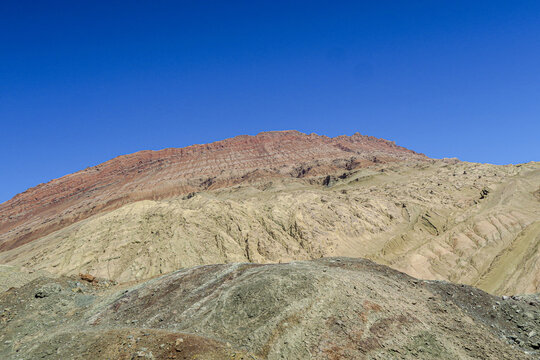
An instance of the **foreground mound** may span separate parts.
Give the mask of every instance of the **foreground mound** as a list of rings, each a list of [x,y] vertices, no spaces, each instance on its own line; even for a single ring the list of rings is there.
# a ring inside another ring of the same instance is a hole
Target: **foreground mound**
[[[118,359],[146,358],[165,359],[403,359],[531,359],[540,356],[540,301],[537,296],[500,298],[468,286],[417,280],[402,273],[366,260],[345,258],[330,258],[321,260],[268,265],[250,264],[213,265],[181,270],[134,285],[114,285],[64,277],[56,278],[40,277],[17,289],[13,288],[0,295],[0,358],[89,359],[113,358]]]

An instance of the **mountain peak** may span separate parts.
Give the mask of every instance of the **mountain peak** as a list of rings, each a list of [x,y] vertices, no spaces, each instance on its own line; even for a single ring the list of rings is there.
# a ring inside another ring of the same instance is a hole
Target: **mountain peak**
[[[423,155],[396,145],[388,141],[358,134],[331,138],[314,134],[308,135],[295,130],[261,132],[254,136],[243,135],[207,144],[189,146],[184,148],[168,148],[156,151],[147,150],[117,157],[106,162],[29,189],[0,205],[0,250],[12,249],[58,229],[102,211],[111,210],[127,203],[140,200],[162,198],[199,191],[218,188],[269,177],[307,177],[321,174],[321,169],[327,172],[368,166],[373,164],[411,159],[427,159]]]

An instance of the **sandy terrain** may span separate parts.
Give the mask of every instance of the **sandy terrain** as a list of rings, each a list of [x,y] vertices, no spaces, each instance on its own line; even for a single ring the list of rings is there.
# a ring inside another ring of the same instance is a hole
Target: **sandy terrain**
[[[0,262],[60,274],[76,274],[83,272],[119,281],[145,279],[182,268],[204,264],[242,262],[282,262],[331,256],[366,257],[421,278],[446,280],[473,285],[495,294],[535,293],[540,291],[540,199],[537,192],[540,185],[540,164],[535,163],[513,166],[498,166],[459,162],[452,160],[423,160],[385,164],[318,177],[293,179],[254,180],[248,184],[156,201],[146,200],[125,205],[118,209],[91,217],[12,250],[0,254]]]

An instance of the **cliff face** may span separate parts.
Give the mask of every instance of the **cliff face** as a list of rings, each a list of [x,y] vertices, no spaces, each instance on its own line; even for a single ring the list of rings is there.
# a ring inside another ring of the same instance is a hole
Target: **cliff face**
[[[188,193],[219,188],[267,178],[306,177],[334,172],[340,169],[352,169],[378,163],[427,158],[422,154],[397,146],[392,142],[358,134],[330,138],[313,134],[307,135],[296,131],[263,132],[255,136],[241,136],[205,145],[195,145],[184,148],[171,148],[158,151],[143,151],[119,157],[104,163],[32,188],[0,205],[0,251],[12,249],[98,213],[115,209],[132,202],[147,199],[161,199]]]

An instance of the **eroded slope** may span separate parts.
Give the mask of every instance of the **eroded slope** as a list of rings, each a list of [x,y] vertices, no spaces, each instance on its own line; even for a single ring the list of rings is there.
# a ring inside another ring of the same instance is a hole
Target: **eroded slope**
[[[0,205],[0,251],[12,249],[96,214],[115,209],[132,202],[147,199],[161,199],[191,192],[225,187],[255,179],[306,177],[343,169],[357,168],[376,163],[409,159],[426,159],[423,155],[396,145],[392,142],[358,134],[331,138],[314,134],[308,135],[295,131],[264,132],[254,136],[240,136],[204,145],[195,145],[184,148],[171,148],[158,151],[143,151],[119,157],[106,162],[29,189]]]
[[[538,163],[503,166],[467,163],[450,160],[424,160],[379,165],[317,178],[263,181],[254,180],[250,184],[158,201],[140,201],[80,222],[13,250],[0,254],[0,262],[50,271],[59,274],[76,274],[83,272],[121,281],[147,278],[181,268],[204,264],[242,262],[282,262],[331,256],[350,256],[367,257],[418,277],[429,279],[441,279],[475,285],[487,291],[500,294],[531,293],[540,291],[540,199],[537,194],[540,186],[540,167]]]

